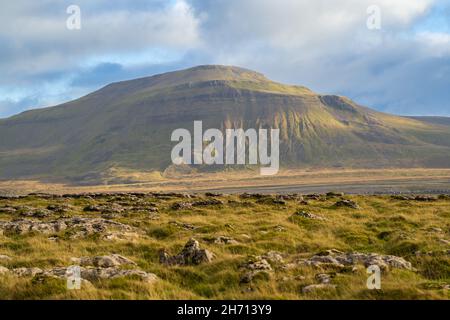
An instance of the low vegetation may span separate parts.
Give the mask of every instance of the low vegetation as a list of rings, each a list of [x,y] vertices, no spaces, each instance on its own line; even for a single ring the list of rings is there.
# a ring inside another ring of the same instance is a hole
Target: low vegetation
[[[217,194],[148,193],[75,194],[54,196],[39,194],[16,197],[3,197],[0,201],[0,299],[450,299],[450,196],[360,196],[335,193],[307,195]],[[80,291],[67,288],[66,269],[73,265],[81,265],[83,279]],[[369,290],[366,285],[368,276],[366,266],[376,264],[382,269],[380,290]]]

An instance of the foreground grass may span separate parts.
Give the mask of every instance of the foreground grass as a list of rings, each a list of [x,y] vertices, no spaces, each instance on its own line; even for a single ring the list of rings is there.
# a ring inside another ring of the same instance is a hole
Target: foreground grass
[[[450,258],[445,240],[450,240],[450,200],[442,199],[431,202],[393,199],[389,196],[344,196],[359,203],[360,209],[333,206],[340,197],[325,197],[302,204],[297,200],[287,200],[284,205],[242,198],[237,195],[215,197],[224,204],[177,210],[171,209],[172,203],[192,201],[175,197],[159,197],[148,195],[139,200],[159,207],[158,219],[146,212],[123,212],[111,219],[137,228],[143,232],[136,240],[108,241],[95,237],[73,240],[59,233],[57,242],[49,240],[49,236],[37,233],[22,235],[0,235],[0,254],[12,257],[7,261],[0,261],[0,265],[8,268],[29,267],[49,268],[70,265],[70,257],[109,255],[113,253],[120,254],[136,262],[140,269],[156,274],[160,280],[150,285],[133,277],[98,281],[85,285],[79,290],[67,290],[65,280],[49,278],[19,278],[10,274],[0,275],[0,299],[449,299],[449,290],[443,288],[450,283]],[[241,265],[251,257],[273,251],[281,252],[287,264],[331,248],[347,252],[379,253],[400,256],[411,262],[416,271],[393,269],[382,273],[382,290],[368,290],[366,286],[367,274],[364,266],[344,272],[298,265],[292,268],[275,268],[273,272],[256,277],[251,283],[241,283]],[[132,205],[134,200],[123,197],[108,196],[97,198],[68,198],[46,199],[36,196],[29,196],[25,198],[0,200],[0,220],[9,221],[18,217],[10,213],[1,213],[2,206],[30,206],[36,208],[45,208],[50,204],[69,204],[71,209],[64,215],[75,216],[99,217],[100,213],[83,211],[84,207],[91,204],[99,205],[120,202],[126,209],[126,202]],[[188,239],[194,237],[202,246],[215,254],[213,262],[194,266],[166,266],[159,263],[159,250],[164,248],[174,255],[180,251]],[[315,278],[318,273],[332,274],[337,289],[303,293],[301,288],[318,282]],[[326,219],[322,221],[291,216],[298,210],[305,210]],[[218,236],[227,236],[237,240],[235,244],[216,244],[210,240]],[[181,227],[182,222],[195,226],[193,230]],[[58,219],[55,215],[40,220]]]

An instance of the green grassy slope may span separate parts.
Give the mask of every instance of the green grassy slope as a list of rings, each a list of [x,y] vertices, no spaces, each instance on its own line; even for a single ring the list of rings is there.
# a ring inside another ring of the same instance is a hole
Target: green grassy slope
[[[96,175],[112,167],[120,167],[138,170],[163,170],[170,165],[170,151],[174,144],[170,140],[171,132],[178,127],[192,130],[193,120],[203,120],[204,128],[279,128],[281,140],[281,162],[282,166],[323,167],[368,167],[401,166],[450,167],[450,128],[421,120],[388,115],[361,107],[344,97],[319,95],[303,87],[276,83],[253,71],[234,67],[214,66],[202,66],[186,70],[134,80],[111,84],[100,90],[74,101],[55,107],[28,111],[8,119],[0,120],[0,178],[6,179],[28,177],[70,178],[76,180],[82,180],[89,176]]]

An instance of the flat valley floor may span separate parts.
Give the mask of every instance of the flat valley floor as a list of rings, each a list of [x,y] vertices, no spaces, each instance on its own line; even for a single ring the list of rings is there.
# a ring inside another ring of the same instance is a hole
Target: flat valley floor
[[[404,169],[395,168],[391,169],[361,169],[357,170],[341,169],[281,170],[276,176],[260,176],[258,169],[242,171],[213,172],[190,174],[172,174],[165,177],[156,172],[140,172],[121,170],[115,170],[112,177],[105,177],[99,181],[84,182],[76,184],[37,180],[28,180],[0,181],[0,195],[12,195],[33,193],[37,192],[58,194],[69,193],[98,192],[151,192],[171,191],[195,193],[212,191],[230,194],[248,192],[271,193],[307,193],[335,191],[356,194],[430,193],[436,194],[443,193],[450,193],[450,169],[432,169],[408,168]],[[127,183],[121,183],[116,181],[130,181]]]

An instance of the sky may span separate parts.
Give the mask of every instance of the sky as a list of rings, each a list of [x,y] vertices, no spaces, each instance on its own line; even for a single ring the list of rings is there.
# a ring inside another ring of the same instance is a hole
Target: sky
[[[111,83],[204,64],[236,65],[257,71],[276,81],[307,86],[318,93],[335,94],[347,96],[359,103],[381,111],[402,115],[450,115],[450,0],[186,0],[39,0],[0,1],[0,117],[8,117],[25,110],[56,105],[82,96]],[[75,4],[80,10],[80,29],[67,28],[67,20],[74,17],[66,8]]]

